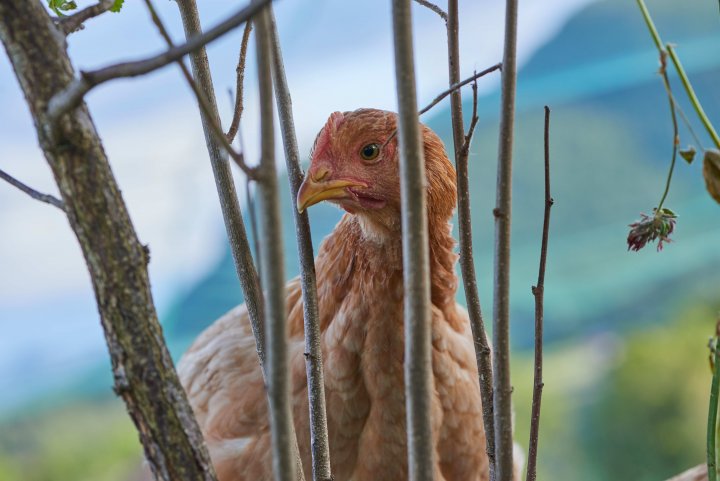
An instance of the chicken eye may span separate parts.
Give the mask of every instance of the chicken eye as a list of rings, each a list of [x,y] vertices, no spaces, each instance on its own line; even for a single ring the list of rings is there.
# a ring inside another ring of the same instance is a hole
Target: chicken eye
[[[363,159],[368,161],[376,159],[380,153],[380,149],[379,145],[375,143],[371,143],[364,146],[360,151],[360,155]]]

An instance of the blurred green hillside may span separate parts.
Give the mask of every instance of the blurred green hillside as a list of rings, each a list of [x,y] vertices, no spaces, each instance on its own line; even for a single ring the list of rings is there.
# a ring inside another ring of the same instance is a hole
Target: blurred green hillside
[[[513,335],[515,354],[513,373],[518,442],[526,447],[532,379],[531,353],[533,300],[529,290],[536,277],[542,216],[542,105],[552,107],[552,186],[555,199],[546,284],[546,362],[538,479],[577,481],[663,479],[703,460],[704,427],[710,378],[706,345],[720,307],[720,209],[705,192],[699,165],[678,164],[667,205],[680,215],[674,241],[660,254],[651,246],[639,254],[626,251],[627,224],[654,207],[661,196],[670,157],[672,133],[666,97],[657,72],[657,54],[633,0],[603,0],[578,13],[523,69],[519,77],[513,229]],[[111,378],[107,364],[86,379],[11,419],[0,420],[0,480],[121,480],[134,473],[142,450],[120,400],[109,398]],[[674,42],[709,117],[720,125],[720,17],[714,1],[647,0],[664,40]],[[471,178],[476,260],[484,311],[491,312],[492,247],[498,95],[480,98],[481,121],[471,155]],[[230,254],[228,250],[203,280],[181,295],[163,323],[175,356],[207,325],[242,299]],[[337,209],[321,204],[310,211],[316,248],[341,216]],[[298,274],[290,198],[284,193],[284,226],[288,276]],[[450,144],[448,108],[440,106],[424,120]],[[690,119],[695,118],[676,77],[671,76],[676,96]],[[76,405],[77,393],[99,392],[101,399]],[[684,144],[692,141],[683,125],[680,135]],[[695,123],[706,147],[711,144]]]

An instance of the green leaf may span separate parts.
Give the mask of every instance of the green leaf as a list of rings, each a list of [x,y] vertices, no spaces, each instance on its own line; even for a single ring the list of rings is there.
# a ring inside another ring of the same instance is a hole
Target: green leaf
[[[62,12],[73,10],[77,8],[77,5],[75,1],[57,0],[48,0],[48,5],[51,10],[60,17],[64,17],[66,15]]]
[[[110,9],[111,12],[120,12],[120,11],[122,8],[124,1],[125,0],[114,0],[112,7]]]
[[[77,8],[77,5],[75,1],[63,1],[59,8],[64,11],[66,11],[73,10]]]
[[[690,165],[693,161],[696,154],[696,149],[691,145],[686,148],[687,149],[681,150],[679,152],[680,156]]]

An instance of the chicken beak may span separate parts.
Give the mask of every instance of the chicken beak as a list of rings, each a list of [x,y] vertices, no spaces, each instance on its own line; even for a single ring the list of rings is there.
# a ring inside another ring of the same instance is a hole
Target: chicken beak
[[[319,181],[315,181],[309,175],[303,182],[298,191],[297,200],[297,206],[298,212],[302,213],[307,208],[324,200],[334,200],[350,198],[351,194],[345,189],[348,187],[359,187],[364,188],[368,186],[362,182],[339,179],[337,180]]]

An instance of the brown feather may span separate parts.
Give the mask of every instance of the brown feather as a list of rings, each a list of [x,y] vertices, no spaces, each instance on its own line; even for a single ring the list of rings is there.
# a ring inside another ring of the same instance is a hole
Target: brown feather
[[[404,384],[403,379],[403,296],[399,182],[395,139],[386,144],[379,164],[367,167],[355,159],[365,142],[384,143],[396,128],[396,114],[372,109],[363,109],[353,112],[335,113],[317,139],[312,164],[325,162],[338,172],[367,180],[371,192],[387,201],[385,207],[376,211],[358,211],[346,214],[320,247],[316,265],[332,467],[335,481],[398,481],[407,479]],[[432,362],[433,370],[432,423],[437,465],[436,481],[479,481],[487,479],[487,462],[476,366],[467,312],[454,301],[458,282],[454,270],[457,257],[449,223],[456,200],[455,173],[440,139],[427,127],[423,127],[428,189],[432,300]],[[179,374],[210,447],[211,455],[221,481],[272,480],[270,441],[265,392],[245,307],[240,305],[202,333],[178,364]],[[293,411],[307,480],[311,478],[307,387],[305,378],[302,299],[298,278],[287,283],[289,350],[293,384]]]

